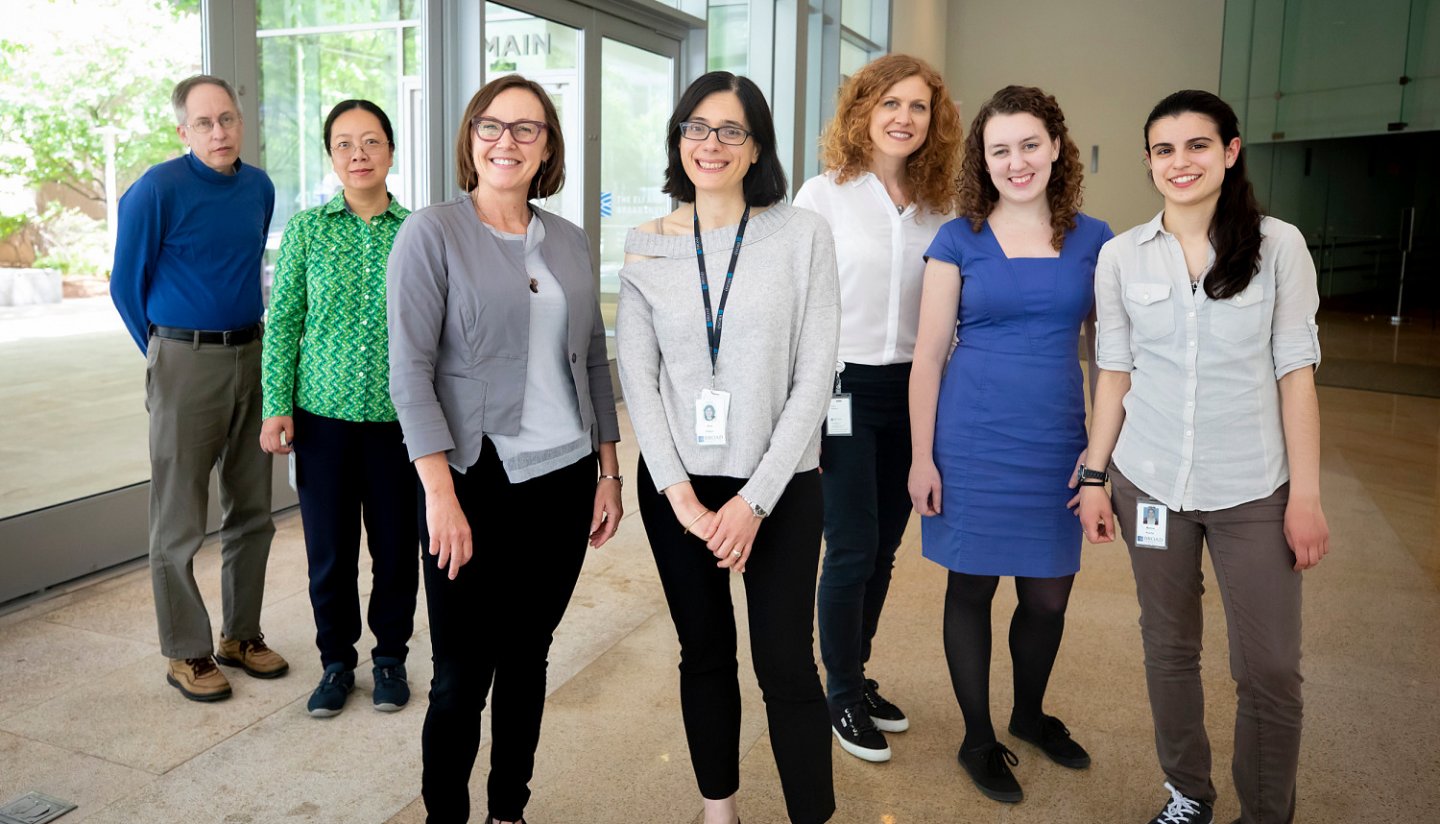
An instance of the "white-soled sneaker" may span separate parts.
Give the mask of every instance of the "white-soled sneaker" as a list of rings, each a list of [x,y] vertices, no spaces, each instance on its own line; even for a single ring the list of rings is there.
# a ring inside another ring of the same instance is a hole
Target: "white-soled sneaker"
[[[879,694],[877,682],[873,679],[866,679],[862,691],[863,701],[868,714],[877,728],[883,732],[891,733],[907,731],[909,727],[909,720],[900,708]]]
[[[831,714],[833,731],[842,749],[860,759],[871,762],[884,762],[891,759],[891,751],[885,738],[865,711],[863,704],[854,704],[837,711],[832,709]]]
[[[1174,788],[1170,783],[1166,782],[1164,786],[1171,794],[1171,799],[1155,818],[1148,824],[1212,824],[1213,820],[1212,804],[1186,796]]]

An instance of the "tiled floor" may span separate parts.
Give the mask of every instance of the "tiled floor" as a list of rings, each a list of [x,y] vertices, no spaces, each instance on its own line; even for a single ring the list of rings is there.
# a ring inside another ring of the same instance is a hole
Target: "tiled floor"
[[[74,801],[81,806],[60,821],[114,823],[419,822],[419,737],[429,676],[428,633],[422,606],[410,661],[416,701],[397,715],[370,710],[366,667],[346,713],[323,722],[304,715],[304,700],[318,677],[298,515],[281,518],[270,565],[265,618],[266,637],[293,662],[290,676],[271,682],[235,676],[235,698],[213,706],[184,702],[163,680],[146,569],[132,568],[0,615],[0,802],[31,789]],[[1324,494],[1334,550],[1306,579],[1306,715],[1298,821],[1312,822],[1440,821],[1440,517],[1440,400],[1322,388]],[[1140,661],[1133,587],[1123,550],[1087,547],[1048,704],[1095,756],[1092,769],[1077,774],[1052,765],[1025,744],[1014,743],[1027,800],[1010,808],[984,800],[962,776],[953,756],[963,730],[946,675],[938,630],[944,572],[921,557],[914,523],[904,545],[870,671],[912,716],[912,731],[891,737],[894,761],[870,766],[835,750],[836,822],[891,824],[1143,822],[1162,801]],[[620,536],[590,558],[551,655],[551,695],[527,819],[538,824],[629,822],[692,824],[701,816],[678,709],[675,638],[630,491]],[[741,813],[752,824],[784,821],[783,805],[742,630],[743,742]],[[1227,770],[1234,691],[1228,676],[1223,616],[1215,595],[1207,597],[1207,689],[1222,823],[1238,815]],[[997,604],[993,710],[1001,725],[1007,717],[1010,668],[1003,641],[1014,590],[1003,586]],[[197,560],[197,574],[218,620],[218,555],[212,545]],[[482,813],[488,733],[471,791]],[[627,474],[634,473],[632,438],[622,451]]]

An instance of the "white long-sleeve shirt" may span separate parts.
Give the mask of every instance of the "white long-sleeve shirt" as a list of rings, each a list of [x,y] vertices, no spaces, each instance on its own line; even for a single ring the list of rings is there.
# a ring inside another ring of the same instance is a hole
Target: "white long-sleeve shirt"
[[[1163,228],[1163,214],[1110,240],[1100,251],[1095,277],[1099,368],[1131,373],[1131,387],[1124,400],[1125,418],[1112,460],[1131,482],[1172,509],[1214,511],[1266,497],[1289,479],[1277,381],[1292,370],[1317,366],[1320,360],[1316,314],[1319,300],[1314,265],[1301,232],[1293,226],[1271,217],[1263,218],[1259,269],[1245,290],[1225,300],[1211,300],[1202,288],[1192,291],[1180,242]]]
[[[794,198],[794,205],[817,212],[826,219],[834,234],[840,286],[841,330],[838,359],[867,366],[912,362],[914,354],[926,251],[941,226],[950,219],[950,215],[933,212],[913,203],[898,212],[882,183],[869,171],[843,183],[836,183],[833,171],[808,179]]]

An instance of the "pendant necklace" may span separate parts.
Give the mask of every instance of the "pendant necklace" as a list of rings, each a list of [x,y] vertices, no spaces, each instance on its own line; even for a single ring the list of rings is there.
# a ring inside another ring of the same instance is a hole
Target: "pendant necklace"
[[[494,227],[493,222],[489,221],[483,210],[479,204],[478,198],[472,197],[471,199],[477,213],[481,220],[489,226]],[[533,294],[538,294],[538,281],[534,276],[529,276],[529,289]]]

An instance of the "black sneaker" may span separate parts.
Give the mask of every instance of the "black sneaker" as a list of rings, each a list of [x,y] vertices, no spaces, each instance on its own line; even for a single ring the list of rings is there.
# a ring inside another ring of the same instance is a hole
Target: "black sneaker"
[[[1018,764],[1018,757],[1001,743],[994,742],[969,751],[963,748],[958,752],[958,760],[981,793],[994,800],[1007,803],[1017,803],[1023,799],[1023,792],[1010,767]]]
[[[871,762],[884,762],[891,759],[891,751],[885,738],[865,711],[863,704],[855,704],[838,711],[831,709],[832,729],[843,750],[863,760]]]
[[[374,659],[373,674],[374,679],[373,704],[376,710],[384,712],[396,712],[406,705],[410,697],[410,690],[406,677],[405,665],[397,659],[379,657]]]
[[[1039,748],[1054,762],[1071,769],[1083,769],[1090,766],[1091,758],[1085,749],[1071,738],[1069,730],[1058,718],[1042,714],[1038,731],[1021,729],[1017,724],[1013,716],[1008,727],[1010,734]]]
[[[333,717],[342,711],[349,693],[354,689],[354,670],[347,669],[343,664],[335,663],[326,667],[322,678],[307,702],[307,712],[313,717]]]
[[[865,679],[862,694],[865,708],[876,727],[883,732],[902,732],[907,730],[909,726],[908,719],[901,709],[878,693],[878,683],[872,679]]]
[[[1150,824],[1213,824],[1213,810],[1211,804],[1200,800],[1188,797],[1177,790],[1167,781],[1163,786],[1171,792],[1172,798],[1155,818],[1151,819]]]

